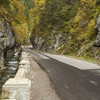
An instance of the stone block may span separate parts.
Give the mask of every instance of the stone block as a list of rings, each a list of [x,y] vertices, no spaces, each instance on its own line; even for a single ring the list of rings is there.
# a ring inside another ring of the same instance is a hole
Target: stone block
[[[22,60],[22,62],[21,60],[19,64],[22,65],[27,65],[25,64],[30,65],[30,62],[25,60]]]
[[[31,81],[28,79],[22,78],[24,79],[9,79],[4,85],[2,89],[2,96],[3,100],[7,99],[10,100],[8,99],[22,100],[30,100],[30,95]]]
[[[20,62],[20,66],[21,65],[25,66],[25,73],[31,72],[30,71],[30,62],[25,60],[23,60]]]
[[[24,68],[25,70],[25,66],[23,65],[19,65],[19,68]]]
[[[28,53],[22,53],[22,57],[27,56],[28,56]]]
[[[22,57],[28,57],[28,55],[27,54],[23,54]]]
[[[29,58],[27,57],[23,58],[25,57],[22,57],[21,60],[24,61],[22,60],[29,61]]]
[[[18,71],[17,72],[15,77],[16,79],[21,78],[25,78],[25,67],[23,66],[24,67],[19,67]]]
[[[24,55],[28,55],[28,53],[24,52],[21,53]]]

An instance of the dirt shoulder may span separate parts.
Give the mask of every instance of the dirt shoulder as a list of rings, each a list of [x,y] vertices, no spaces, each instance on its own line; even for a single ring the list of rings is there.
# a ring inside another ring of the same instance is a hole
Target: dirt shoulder
[[[50,81],[48,76],[47,75],[39,66],[34,60],[34,58],[31,54],[30,52],[29,54],[31,65],[31,69],[30,73],[26,75],[28,79],[30,79],[32,81],[31,94],[31,100],[60,100],[60,99],[57,95],[54,89],[53,88],[53,87]]]

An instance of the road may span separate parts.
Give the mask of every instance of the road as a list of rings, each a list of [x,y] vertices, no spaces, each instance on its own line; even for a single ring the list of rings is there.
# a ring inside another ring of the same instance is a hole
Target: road
[[[52,88],[54,88],[57,94],[60,98],[62,100],[100,100],[100,68],[95,68],[94,66],[94,69],[92,68],[83,70],[83,69],[75,67],[73,64],[73,66],[63,62],[59,61],[55,59],[49,55],[38,53],[33,51],[34,50],[28,49],[27,50],[28,52],[32,54],[35,60],[44,71],[46,72],[50,79],[52,83]],[[81,63],[78,65],[83,66]],[[58,54],[58,58],[60,57]],[[86,67],[88,68],[88,66]]]

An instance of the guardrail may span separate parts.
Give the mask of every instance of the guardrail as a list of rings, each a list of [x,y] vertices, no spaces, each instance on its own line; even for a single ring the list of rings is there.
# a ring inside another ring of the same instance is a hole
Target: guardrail
[[[30,66],[29,57],[27,53],[26,52],[22,52],[21,59],[18,71],[17,72],[15,77],[14,78],[10,78],[3,86],[2,91],[2,100],[30,100],[30,95],[31,81],[29,79],[25,78],[25,74],[30,72]]]

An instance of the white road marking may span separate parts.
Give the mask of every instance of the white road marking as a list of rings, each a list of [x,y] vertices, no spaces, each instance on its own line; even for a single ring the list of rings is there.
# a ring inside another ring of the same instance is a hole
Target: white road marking
[[[90,83],[95,84],[93,85],[98,85],[98,83],[96,83],[96,82],[91,80]]]

